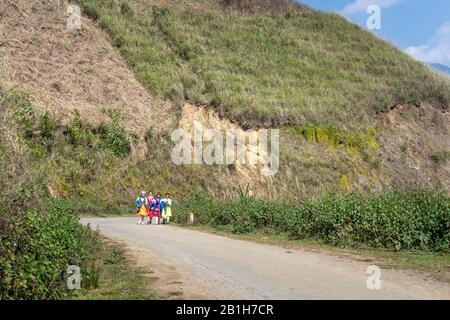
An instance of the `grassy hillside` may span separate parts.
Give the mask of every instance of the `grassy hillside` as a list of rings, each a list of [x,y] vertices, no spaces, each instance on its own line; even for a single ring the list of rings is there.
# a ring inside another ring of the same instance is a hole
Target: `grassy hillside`
[[[371,122],[376,112],[385,111],[397,104],[427,101],[446,106],[450,100],[450,81],[445,80],[394,47],[336,15],[309,10],[280,12],[272,9],[244,15],[225,14],[219,10],[192,10],[181,5],[174,8],[151,6],[152,1],[81,0],[81,4],[88,15],[98,21],[109,34],[112,41],[140,80],[154,96],[178,101],[186,99],[194,103],[212,105],[218,112],[246,127],[307,123],[330,124],[343,128],[363,128]]]
[[[69,2],[61,0],[50,6],[38,1],[18,1],[17,7],[7,3],[7,28],[19,41],[7,40],[0,50],[7,53],[4,63],[11,72],[4,74],[9,90],[3,91],[12,114],[31,106],[36,114],[25,126],[13,115],[4,124],[9,127],[18,125],[18,133],[31,157],[29,161],[34,170],[46,173],[42,189],[50,194],[86,203],[85,209],[101,213],[104,203],[124,208],[140,189],[167,190],[182,199],[196,186],[201,186],[221,198],[234,198],[234,187],[249,185],[252,194],[297,203],[308,197],[324,193],[377,192],[390,188],[433,187],[448,189],[450,178],[447,158],[450,148],[446,138],[450,129],[447,109],[449,89],[448,82],[386,43],[335,15],[321,13],[284,1],[249,1],[224,1],[202,0],[186,2],[166,0],[83,0],[79,1],[87,15],[97,21],[99,28],[84,16],[82,30],[71,32],[66,30],[62,8]],[[197,116],[203,119],[205,126],[230,127],[229,118],[244,127],[272,126],[281,129],[279,174],[273,179],[264,179],[250,170],[237,171],[236,166],[177,166],[170,161],[170,132],[182,123],[191,121]],[[53,39],[42,46],[46,33],[36,32],[42,25],[47,28],[55,25]],[[186,101],[204,105],[203,112],[186,114]],[[29,55],[14,59],[18,42],[27,44]],[[31,15],[25,28],[14,28],[20,19],[21,10]],[[58,63],[30,57],[43,57],[51,51]],[[129,71],[108,41],[112,43],[134,73]],[[43,138],[36,134],[46,122],[49,126]],[[61,72],[60,65],[77,72]],[[391,109],[393,103],[410,102]],[[135,75],[148,92],[135,81]],[[216,117],[213,125],[209,116]],[[23,91],[9,91],[18,87]]]
[[[447,188],[450,175],[445,166],[435,166],[431,158],[433,153],[446,152],[449,147],[440,136],[449,130],[447,113],[436,114],[432,109],[447,110],[450,97],[450,81],[434,73],[396,48],[336,15],[318,12],[286,2],[262,1],[258,7],[252,6],[253,1],[191,1],[190,5],[177,1],[128,0],[114,1],[82,0],[81,4],[86,14],[97,22],[108,34],[112,42],[141,82],[154,97],[170,100],[181,108],[186,101],[198,105],[204,105],[245,128],[274,127],[282,129],[280,172],[276,180],[258,183],[257,179],[218,179],[226,181],[225,186],[211,181],[203,181],[214,194],[231,196],[234,184],[249,184],[254,194],[267,194],[275,199],[281,198],[296,202],[315,194],[325,192],[377,192],[386,188],[434,187]],[[410,106],[399,113],[394,105]],[[424,107],[418,114],[413,108],[420,105]],[[214,172],[221,172],[223,168],[213,168]],[[404,120],[396,115],[406,115]]]
[[[0,122],[3,128],[7,128],[0,142],[4,142],[5,154],[4,164],[20,166],[12,170],[24,173],[12,179],[9,175],[11,170],[5,169],[0,177],[0,181],[5,183],[5,190],[10,190],[14,193],[20,192],[17,180],[27,178],[33,181],[23,182],[28,194],[38,193],[42,198],[52,196],[71,200],[79,213],[102,214],[118,214],[130,211],[129,203],[140,190],[151,188],[156,191],[162,189],[182,197],[194,186],[201,184],[201,179],[208,178],[208,171],[195,168],[184,170],[170,162],[169,147],[170,139],[164,134],[152,136],[150,132],[146,138],[148,142],[158,143],[160,149],[150,148],[143,159],[137,161],[131,157],[131,150],[137,143],[137,137],[124,129],[122,121],[122,113],[115,109],[104,109],[111,119],[95,126],[77,113],[69,123],[64,124],[61,119],[39,109],[30,99],[28,95],[18,91],[14,91],[7,93],[0,93],[0,103],[4,115]],[[15,196],[4,193],[5,199]],[[157,169],[158,174],[151,174]],[[8,142],[9,135],[13,141]],[[18,163],[12,162],[15,157]]]

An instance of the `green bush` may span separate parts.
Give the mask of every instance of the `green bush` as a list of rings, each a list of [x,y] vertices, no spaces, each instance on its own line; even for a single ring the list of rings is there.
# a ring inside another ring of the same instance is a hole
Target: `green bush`
[[[63,126],[58,124],[58,120],[54,118],[47,112],[39,112],[26,94],[13,91],[6,96],[6,105],[15,110],[15,121],[19,127],[21,134],[31,149],[35,150],[35,154],[42,154],[41,149],[51,152],[57,138],[63,135],[67,141],[74,147],[80,146],[84,147],[101,149],[111,151],[113,155],[120,157],[126,156],[130,153],[133,140],[133,136],[127,133],[120,123],[123,117],[122,113],[115,109],[106,108],[102,111],[109,116],[112,122],[107,123],[102,123],[98,128],[94,128],[87,120],[81,118],[79,111],[75,110],[75,118],[69,123]]]
[[[185,203],[178,208],[176,221],[185,222],[185,214],[191,211],[195,213],[197,223],[231,231],[237,233],[246,233],[269,228],[288,233],[297,238],[311,238],[335,245],[363,245],[400,250],[448,251],[450,246],[450,198],[443,192],[435,192],[427,190],[404,192],[386,192],[369,198],[353,193],[343,196],[326,196],[306,201],[296,208],[249,197],[241,197],[238,201],[226,202],[216,201],[204,191],[197,192]]]
[[[444,150],[446,151],[441,151],[435,152],[431,155],[431,159],[437,164],[443,164],[449,161],[450,159],[450,150]]]
[[[75,118],[69,123],[67,125],[63,132],[65,136],[69,143],[75,147],[77,146],[94,147],[95,145],[95,137],[92,126],[88,121],[82,119],[79,111],[77,109],[75,112]]]
[[[54,129],[55,125],[54,121],[50,116],[48,112],[44,112],[41,116],[40,119],[39,126],[41,133],[40,133],[42,138],[44,138],[48,139],[52,138],[52,133]]]
[[[78,222],[78,217],[70,207],[63,201],[51,200],[45,211],[31,210],[24,212],[18,212],[14,215],[2,215],[4,229],[2,231],[2,241],[0,247],[0,299],[51,299],[60,298],[67,294],[65,283],[65,271],[68,265],[77,265],[82,266],[88,254],[90,245],[92,241],[92,234]]]
[[[0,111],[2,126],[0,126],[0,213],[0,299],[55,299],[62,298],[69,294],[65,283],[67,266],[73,264],[81,267],[84,285],[95,287],[98,282],[100,271],[92,261],[93,248],[98,244],[98,235],[79,225],[77,213],[108,211],[118,212],[119,207],[94,199],[82,198],[86,201],[46,200],[55,181],[59,184],[61,192],[68,186],[68,195],[77,196],[78,190],[67,182],[79,187],[99,172],[95,169],[104,164],[98,161],[113,153],[103,148],[99,135],[95,135],[90,124],[78,116],[67,126],[62,125],[48,113],[39,111],[26,94],[15,91],[6,94],[0,91]]]
[[[120,124],[120,120],[122,119],[122,114],[118,110],[112,109],[105,109],[104,112],[108,114],[111,119],[111,123],[106,124],[106,123],[101,124],[97,131],[105,147],[112,151],[114,155],[119,156],[127,156],[131,151],[131,137],[124,129]]]

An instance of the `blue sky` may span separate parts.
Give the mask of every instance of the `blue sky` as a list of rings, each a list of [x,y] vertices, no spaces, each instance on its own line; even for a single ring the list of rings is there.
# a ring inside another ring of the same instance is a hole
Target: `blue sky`
[[[299,2],[306,4],[313,8],[319,9],[325,11],[338,13],[361,26],[367,28],[366,22],[369,16],[366,12],[368,6],[373,5],[378,5],[381,10],[381,30],[373,30],[377,35],[389,41],[419,60],[428,62],[445,64],[450,67],[450,0],[299,0]]]

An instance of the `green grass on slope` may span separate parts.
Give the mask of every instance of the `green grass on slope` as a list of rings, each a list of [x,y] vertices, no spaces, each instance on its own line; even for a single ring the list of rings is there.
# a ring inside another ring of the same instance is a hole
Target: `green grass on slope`
[[[135,163],[130,155],[132,147],[145,147],[136,141],[135,137],[124,130],[120,121],[120,112],[114,109],[105,109],[112,118],[110,122],[106,122],[96,127],[76,113],[72,121],[63,125],[60,119],[40,110],[25,93],[12,91],[4,94],[0,93],[0,111],[5,113],[0,119],[0,134],[2,128],[7,128],[11,131],[0,135],[0,167],[5,169],[0,172],[0,184],[3,188],[0,199],[7,201],[17,193],[16,189],[23,186],[23,193],[37,193],[42,197],[55,196],[67,199],[77,213],[92,215],[105,215],[128,213],[132,212],[133,200],[140,190],[159,192],[169,192],[181,198],[195,186],[202,185],[200,181],[210,180],[210,168],[178,167],[170,161],[171,144],[170,137],[165,134],[155,135],[147,134],[146,141],[149,146],[158,145],[158,148],[148,148],[145,158]],[[26,164],[27,171],[12,169],[13,161]],[[22,175],[29,176],[31,181],[21,179]],[[7,144],[10,140],[16,143],[16,146]],[[22,154],[13,153],[16,149],[21,150]]]
[[[80,0],[85,12],[98,21],[109,34],[114,44],[151,94],[160,98],[187,99],[195,103],[212,105],[221,113],[245,126],[275,126],[281,124],[298,124],[304,121],[346,127],[364,126],[375,112],[386,110],[395,104],[404,102],[415,103],[425,100],[447,105],[450,98],[450,83],[432,72],[394,47],[336,15],[317,12],[274,14],[258,14],[242,16],[227,15],[216,12],[202,12],[151,7],[133,11],[134,1],[124,0],[119,7],[116,1]]]

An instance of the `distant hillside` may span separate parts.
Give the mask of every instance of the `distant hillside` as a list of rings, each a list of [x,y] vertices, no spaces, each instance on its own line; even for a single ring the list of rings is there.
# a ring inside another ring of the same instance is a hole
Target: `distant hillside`
[[[437,63],[430,63],[432,64],[428,64],[435,70],[441,72],[445,74],[450,75],[450,68],[444,65]]]

